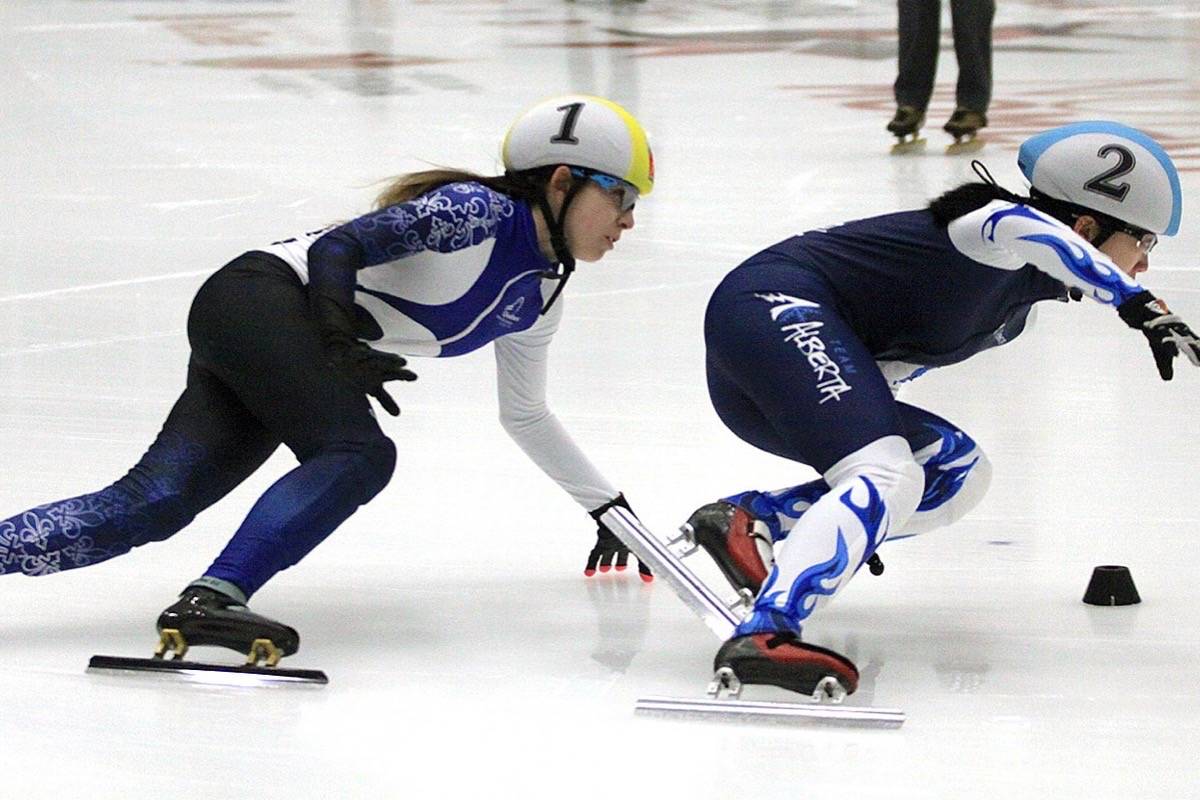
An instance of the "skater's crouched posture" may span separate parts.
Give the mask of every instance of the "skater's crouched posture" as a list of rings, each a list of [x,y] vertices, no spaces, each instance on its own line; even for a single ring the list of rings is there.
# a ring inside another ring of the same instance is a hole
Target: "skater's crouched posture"
[[[624,109],[600,97],[558,97],[525,111],[512,125],[503,145],[505,175],[490,178],[446,169],[399,177],[380,197],[378,209],[354,220],[247,252],[218,271],[199,289],[187,321],[191,353],[185,389],[150,449],[127,475],[101,491],[44,505],[0,521],[0,573],[45,574],[99,563],[148,542],[167,539],[253,473],[282,442],[301,462],[264,493],[218,558],[161,616],[158,627],[180,629],[189,644],[215,644],[247,650],[255,638],[270,638],[285,655],[299,647],[295,630],[250,613],[244,603],[275,574],[296,563],[388,484],[395,465],[396,449],[378,425],[367,398],[372,395],[393,416],[400,411],[383,384],[415,378],[401,355],[457,356],[495,342],[501,423],[527,454],[583,507],[597,514],[623,499],[580,451],[545,404],[547,349],[563,311],[558,295],[578,260],[598,262],[634,224],[634,202],[653,188],[653,161],[644,130]],[[627,553],[603,526],[588,566],[624,565]]]
[[[773,492],[745,491],[697,510],[689,521],[698,539],[733,584],[758,593],[751,613],[716,655],[716,668],[731,667],[742,682],[770,683],[810,694],[824,676],[833,676],[850,692],[858,684],[855,666],[838,654],[801,641],[803,622],[840,591],[864,563],[882,568],[874,552],[885,540],[903,538],[954,522],[978,501],[987,487],[990,465],[977,443],[953,423],[894,398],[893,390],[931,368],[946,366],[1011,340],[1025,330],[1035,302],[1085,296],[1114,308],[1119,319],[1146,336],[1162,380],[1170,380],[1178,353],[1200,366],[1200,343],[1190,329],[1136,281],[1159,235],[1175,235],[1180,224],[1181,200],[1177,170],[1160,146],[1143,133],[1114,123],[1092,122],[1061,127],[1030,138],[1020,149],[1019,165],[1032,184],[1030,198],[1001,190],[978,165],[987,182],[962,185],[920,210],[881,216],[805,233],[765,249],[728,274],[711,297],[705,320],[708,387],[717,414],[734,433],[757,448],[814,467],[823,479]]]

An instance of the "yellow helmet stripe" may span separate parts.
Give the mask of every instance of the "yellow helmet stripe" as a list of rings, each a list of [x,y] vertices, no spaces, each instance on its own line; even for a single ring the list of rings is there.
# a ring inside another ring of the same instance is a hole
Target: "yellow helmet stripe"
[[[625,174],[618,176],[634,185],[641,195],[647,195],[652,191],[654,182],[653,159],[645,132],[638,120],[616,103],[601,97],[589,96],[590,99],[611,109],[623,121],[630,138],[631,162],[628,166]]]

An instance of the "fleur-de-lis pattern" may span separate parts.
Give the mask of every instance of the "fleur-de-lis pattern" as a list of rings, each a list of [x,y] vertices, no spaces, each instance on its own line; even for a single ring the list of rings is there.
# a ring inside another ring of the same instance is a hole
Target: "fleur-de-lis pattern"
[[[39,506],[0,522],[0,574],[19,572],[30,575],[43,575],[94,564],[124,553],[141,544],[166,538],[178,530],[194,516],[181,496],[183,484],[203,465],[205,449],[172,432],[164,432],[135,467],[123,478],[100,491]]]
[[[470,183],[456,183],[447,185],[407,202],[385,208],[348,223],[363,246],[367,265],[378,265],[426,250],[447,253],[475,245],[495,236],[501,220],[512,217],[515,210],[513,200],[481,185]]]

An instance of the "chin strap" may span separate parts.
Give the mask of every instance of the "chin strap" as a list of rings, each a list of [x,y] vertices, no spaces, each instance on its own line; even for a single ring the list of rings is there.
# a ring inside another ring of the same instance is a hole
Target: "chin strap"
[[[541,274],[544,279],[558,280],[559,284],[541,310],[540,315],[546,314],[562,292],[568,279],[574,271],[576,262],[567,245],[564,233],[564,222],[568,208],[576,195],[583,187],[583,181],[577,180],[572,185],[565,196],[558,217],[554,215],[544,194],[539,197],[538,204],[549,230],[552,248],[557,260],[553,269],[545,271]]]

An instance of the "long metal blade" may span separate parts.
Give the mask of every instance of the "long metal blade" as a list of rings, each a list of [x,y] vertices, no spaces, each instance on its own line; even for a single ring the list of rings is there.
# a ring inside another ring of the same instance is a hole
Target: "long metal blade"
[[[237,685],[270,685],[293,684],[325,685],[329,680],[323,671],[314,670],[238,665],[223,665],[171,659],[137,658],[95,655],[90,658],[87,672],[139,672],[170,676],[197,682]]]
[[[639,699],[635,706],[635,713],[673,718],[701,718],[746,721],[767,721],[783,723],[801,723],[814,722],[873,727],[898,727],[906,721],[906,714],[901,710],[895,709],[797,703],[761,702],[736,700],[687,699],[654,696]]]
[[[729,638],[743,615],[734,610],[682,563],[665,542],[654,535],[629,511],[620,507],[613,507],[602,516],[604,523],[641,561],[649,566],[657,578],[664,580],[678,597],[723,641]]]

